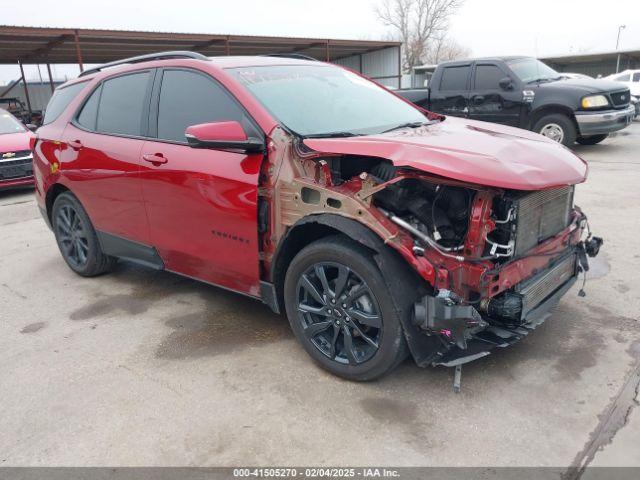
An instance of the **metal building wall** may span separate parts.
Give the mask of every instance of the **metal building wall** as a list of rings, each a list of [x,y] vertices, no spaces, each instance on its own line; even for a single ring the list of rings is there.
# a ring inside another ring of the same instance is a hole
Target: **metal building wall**
[[[389,48],[343,58],[335,61],[333,63],[352,69],[361,73],[383,85],[393,88],[400,88],[400,57],[399,46]]]

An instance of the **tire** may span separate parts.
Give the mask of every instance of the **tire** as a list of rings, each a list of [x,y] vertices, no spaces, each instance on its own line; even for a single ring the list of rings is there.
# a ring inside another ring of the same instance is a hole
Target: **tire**
[[[535,132],[548,137],[566,146],[572,146],[576,140],[577,134],[575,126],[570,118],[563,114],[550,114],[542,117],[534,124],[533,129]]]
[[[111,270],[117,261],[115,257],[108,256],[103,252],[92,224],[86,212],[76,197],[68,191],[59,195],[55,200],[52,211],[52,225],[58,246],[65,262],[76,273],[85,277],[97,276]]]
[[[292,261],[286,273],[284,291],[286,311],[292,330],[306,351],[321,367],[334,374],[349,380],[366,381],[381,377],[395,368],[407,357],[408,351],[401,324],[401,320],[388,287],[369,250],[345,237],[338,235],[319,240],[302,249]],[[327,282],[322,281],[321,270]]]
[[[578,137],[576,141],[580,144],[583,145],[594,145],[599,143],[606,139],[608,136],[608,134],[602,134],[598,135],[595,135],[583,137]]]

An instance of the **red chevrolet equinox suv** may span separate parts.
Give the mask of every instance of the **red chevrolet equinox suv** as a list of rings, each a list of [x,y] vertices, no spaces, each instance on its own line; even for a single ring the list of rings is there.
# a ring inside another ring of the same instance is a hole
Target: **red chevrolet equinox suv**
[[[544,321],[599,248],[602,241],[589,233],[585,214],[573,203],[575,185],[586,180],[587,164],[567,149],[535,133],[499,125],[437,115],[415,107],[383,87],[345,68],[310,60],[270,56],[208,58],[193,52],[170,52],[122,60],[89,70],[58,88],[50,101],[33,149],[38,206],[51,227],[64,260],[80,276],[95,276],[109,271],[119,259],[169,271],[248,295],[287,315],[293,332],[311,357],[332,373],[354,380],[369,380],[387,373],[410,354],[418,365],[457,366],[488,354],[492,348],[512,345]]]

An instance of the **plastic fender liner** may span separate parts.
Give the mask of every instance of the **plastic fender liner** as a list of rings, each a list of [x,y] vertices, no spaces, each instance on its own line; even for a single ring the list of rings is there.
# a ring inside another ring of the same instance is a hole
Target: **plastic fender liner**
[[[425,368],[435,359],[442,344],[438,336],[428,336],[413,323],[413,314],[414,304],[419,298],[432,293],[432,289],[395,250],[385,244],[383,240],[374,232],[364,225],[352,219],[334,214],[319,214],[308,216],[300,220],[289,229],[278,246],[275,257],[276,262],[286,244],[288,235],[296,228],[306,224],[313,223],[329,227],[349,237],[370,249],[374,252],[374,258],[382,273],[396,303],[395,307],[401,318],[405,337],[411,354],[418,365]],[[270,280],[273,284],[276,280],[277,268],[272,268]],[[411,290],[403,287],[407,285],[416,285]]]

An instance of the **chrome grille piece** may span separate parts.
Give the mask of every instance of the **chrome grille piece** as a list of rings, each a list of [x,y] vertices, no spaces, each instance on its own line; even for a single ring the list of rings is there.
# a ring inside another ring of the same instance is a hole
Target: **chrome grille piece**
[[[572,207],[574,187],[568,186],[560,188],[540,191],[525,195],[515,202],[516,214],[515,256],[519,256],[546,239],[556,235],[569,225],[570,213]]]
[[[622,91],[610,93],[610,95],[613,105],[617,108],[625,107],[629,105],[631,99],[629,90]]]

